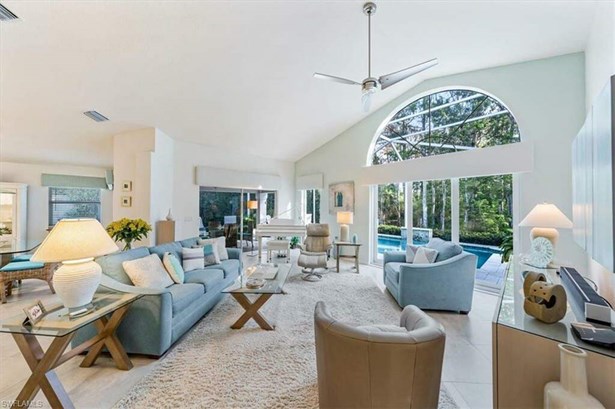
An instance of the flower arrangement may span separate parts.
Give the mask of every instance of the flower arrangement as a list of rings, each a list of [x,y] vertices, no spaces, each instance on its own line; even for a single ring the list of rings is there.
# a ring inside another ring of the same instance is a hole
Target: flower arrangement
[[[116,241],[124,242],[125,245],[123,249],[124,251],[132,248],[132,242],[141,240],[147,237],[148,233],[152,230],[152,226],[142,219],[133,219],[124,218],[111,222],[106,228],[106,230],[111,237]]]

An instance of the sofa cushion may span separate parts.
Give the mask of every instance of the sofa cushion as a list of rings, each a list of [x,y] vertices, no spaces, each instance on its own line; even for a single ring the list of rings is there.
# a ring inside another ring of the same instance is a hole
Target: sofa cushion
[[[394,262],[390,262],[385,265],[385,271],[386,275],[389,279],[391,281],[395,283],[399,283],[400,266],[403,264],[408,264],[406,263]]]
[[[185,273],[184,283],[196,283],[201,284],[205,287],[204,291],[207,292],[211,290],[220,285],[224,280],[224,274],[223,270],[219,269],[198,269],[200,270],[195,270]]]
[[[197,244],[198,237],[195,237],[191,238],[182,240],[179,242],[182,247],[189,248]]]
[[[122,265],[125,271],[130,278],[132,282],[136,287],[155,288],[165,288],[173,284],[173,281],[164,266],[160,258],[155,254],[151,254],[145,257],[133,260],[128,260],[123,262]]]
[[[458,255],[462,253],[463,248],[457,244],[437,238],[432,238],[427,245],[427,247],[437,250],[438,252],[435,262],[439,262],[444,261],[450,258]]]
[[[20,262],[10,262],[0,269],[0,271],[4,272],[19,271],[26,270],[41,269],[44,267],[44,263],[40,262],[22,261]]]
[[[168,252],[176,256],[180,263],[182,262],[182,245],[178,242],[170,242],[172,243],[167,243],[152,247],[148,248],[151,254],[157,254],[162,260],[164,254]]]
[[[150,253],[148,247],[140,247],[126,251],[118,252],[104,256],[95,258],[95,260],[101,267],[103,273],[108,276],[123,284],[134,285],[126,273],[122,265],[124,261],[132,260],[148,256]]]
[[[201,284],[193,283],[186,283],[182,284],[175,284],[169,287],[168,288],[172,296],[172,306],[173,316],[183,311],[198,299],[204,294],[204,288]]]
[[[240,265],[240,261],[236,259],[227,259],[229,260],[224,260],[220,262],[220,264],[205,267],[205,269],[222,269],[224,272],[224,278],[226,278],[230,275],[234,273],[239,273]]]

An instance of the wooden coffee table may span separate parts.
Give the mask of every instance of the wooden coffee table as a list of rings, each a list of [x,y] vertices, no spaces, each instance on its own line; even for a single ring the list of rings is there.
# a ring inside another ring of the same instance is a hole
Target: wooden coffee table
[[[134,294],[102,293],[96,294],[92,303],[96,310],[79,318],[69,319],[67,309],[60,305],[48,308],[44,318],[32,326],[22,326],[25,313],[0,322],[0,332],[11,333],[32,373],[17,397],[11,404],[11,408],[29,407],[41,388],[52,408],[75,408],[54,370],[63,363],[89,349],[80,366],[89,367],[93,365],[106,346],[118,369],[127,370],[132,369],[132,364],[115,333],[131,304],[143,295]],[[99,334],[65,353],[77,330],[89,324],[94,324]],[[44,352],[37,338],[38,336],[53,337],[51,344]]]
[[[233,297],[245,310],[244,314],[230,327],[233,329],[241,329],[250,319],[254,319],[261,328],[267,330],[274,330],[275,326],[269,323],[263,315],[259,311],[262,306],[275,294],[284,294],[283,287],[290,273],[292,267],[288,264],[279,264],[277,273],[274,279],[266,280],[265,285],[257,289],[247,288],[245,285],[247,279],[244,275],[245,269],[241,276],[230,286],[223,291],[225,293],[230,293]],[[251,294],[258,295],[253,301],[247,296]]]

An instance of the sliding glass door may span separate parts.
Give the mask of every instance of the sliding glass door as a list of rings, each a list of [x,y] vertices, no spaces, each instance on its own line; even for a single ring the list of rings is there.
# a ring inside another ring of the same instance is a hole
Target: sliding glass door
[[[240,247],[251,251],[255,245],[253,234],[254,230],[259,223],[265,222],[276,216],[277,212],[276,192],[238,189],[229,189],[213,187],[200,187],[199,212],[201,220],[200,235],[204,237],[225,237],[227,247]]]

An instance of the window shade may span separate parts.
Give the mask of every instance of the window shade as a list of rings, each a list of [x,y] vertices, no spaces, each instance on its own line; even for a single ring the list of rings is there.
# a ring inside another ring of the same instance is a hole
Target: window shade
[[[42,178],[41,182],[42,186],[53,187],[87,188],[107,189],[106,179],[103,177],[94,177],[70,175],[42,174]]]

